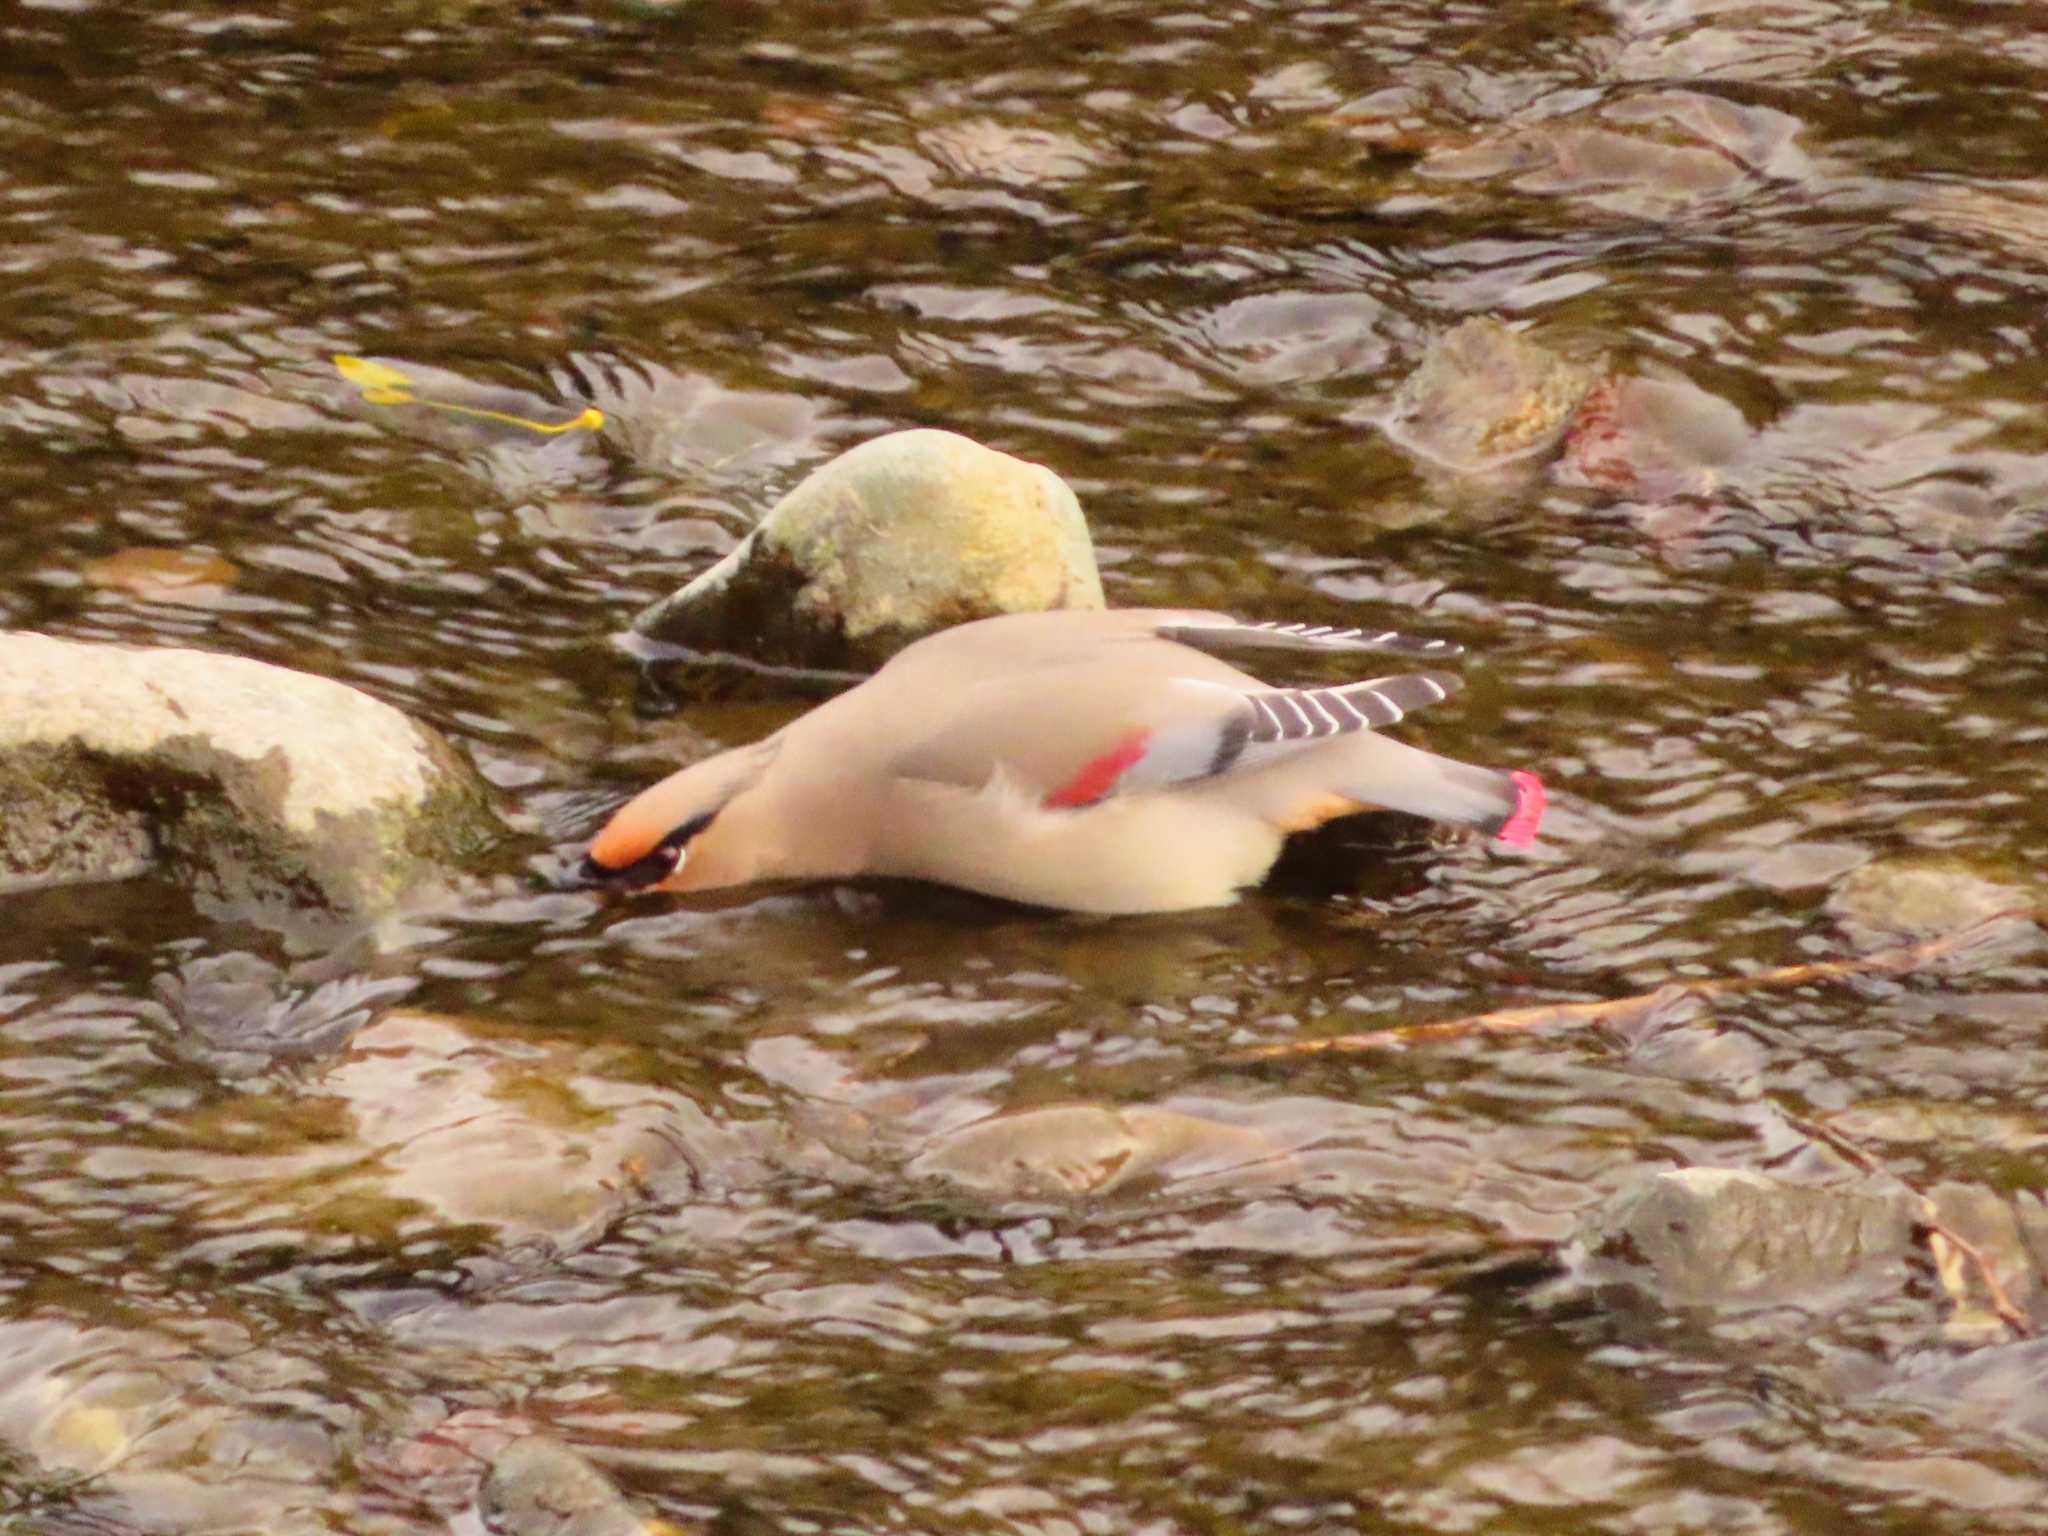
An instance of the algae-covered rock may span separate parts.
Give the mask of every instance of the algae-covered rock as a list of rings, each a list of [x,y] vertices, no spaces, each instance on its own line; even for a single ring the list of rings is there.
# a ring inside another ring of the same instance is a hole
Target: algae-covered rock
[[[947,432],[922,429],[888,434],[845,452],[810,475],[723,561],[634,620],[637,632],[699,650],[737,653],[758,660],[816,666],[873,666],[916,638],[952,625],[1004,613],[1104,606],[1087,526],[1072,491],[1050,471]]]
[[[364,918],[387,914],[423,884],[483,854],[503,833],[479,780],[439,735],[375,699],[337,682],[246,659],[187,650],[73,642],[25,632],[0,633],[0,891],[130,877],[159,868],[209,901],[256,914],[303,905]]]

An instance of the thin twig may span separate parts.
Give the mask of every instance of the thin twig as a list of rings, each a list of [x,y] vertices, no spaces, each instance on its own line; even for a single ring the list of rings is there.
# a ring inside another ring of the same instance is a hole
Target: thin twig
[[[1391,1050],[1434,1041],[1527,1033],[1554,1027],[1609,1026],[1692,999],[1792,988],[1865,976],[1908,974],[1981,942],[1998,926],[2015,920],[2048,925],[2048,908],[2015,908],[1993,914],[1940,937],[1845,960],[1803,963],[1746,975],[1672,983],[1651,992],[1594,1002],[1527,1007],[1378,1031],[1289,1042],[1235,1053],[1225,1060],[1236,1063],[1343,1052]],[[1932,1200],[1833,1129],[1787,1115],[1785,1120],[1804,1136],[1822,1142],[1866,1173],[1894,1179],[1916,1199],[1923,1229],[1950,1246],[1976,1269],[1993,1313],[2019,1337],[2033,1337],[2036,1331],[2030,1318],[2014,1302],[1986,1255],[1944,1220]]]
[[[1298,1040],[1236,1052],[1224,1060],[1233,1064],[1289,1057],[1399,1049],[1410,1045],[1481,1036],[1521,1034],[1557,1027],[1580,1028],[1614,1024],[1692,998],[1708,999],[1724,995],[1780,990],[1871,975],[1894,975],[1912,972],[1983,941],[1993,927],[2016,919],[2040,924],[2048,913],[2036,908],[2013,908],[1987,917],[1940,937],[1848,959],[1790,965],[1748,975],[1675,982],[1651,992],[1591,1002],[1535,1006],[1495,1011],[1451,1020],[1345,1035]]]
[[[2019,1337],[2033,1337],[2036,1331],[2029,1316],[2016,1306],[1987,1258],[1979,1248],[1962,1237],[1939,1216],[1932,1200],[1925,1196],[1919,1196],[1923,1225],[1930,1234],[1950,1244],[1976,1267],[1992,1310]]]

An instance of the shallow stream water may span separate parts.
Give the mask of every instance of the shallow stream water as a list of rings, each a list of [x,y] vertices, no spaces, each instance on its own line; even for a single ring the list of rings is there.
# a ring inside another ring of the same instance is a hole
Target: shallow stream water
[[[0,16],[0,627],[227,651],[338,677],[443,728],[533,832],[517,868],[343,956],[306,954],[155,883],[0,897],[0,1518],[32,1531],[476,1532],[475,1481],[496,1437],[538,1427],[577,1445],[654,1514],[724,1530],[1123,1533],[2048,1531],[2048,1426],[2035,1406],[1964,1413],[1909,1387],[1954,1356],[1931,1266],[1881,1305],[1757,1321],[1557,1286],[1549,1257],[1583,1212],[1645,1170],[1699,1164],[1830,1176],[1784,1120],[1902,1104],[2018,1131],[1880,1145],[1899,1177],[2048,1185],[2048,971],[2023,947],[1964,971],[1726,999],[1697,1028],[1739,1071],[1659,1072],[1588,1030],[1245,1066],[1245,1048],[1854,954],[1829,890],[1869,862],[1938,853],[2023,886],[2048,862],[2048,31],[2031,5],[1832,0],[1459,4],[884,3],[279,6],[40,0]],[[1081,494],[1113,601],[1414,629],[1465,644],[1468,688],[1417,732],[1450,755],[1540,771],[1582,832],[1520,857],[1471,841],[1373,828],[1226,910],[1131,920],[1062,917],[879,883],[618,904],[548,888],[550,862],[672,762],[764,733],[806,702],[679,687],[618,643],[632,614],[708,564],[811,467],[882,430],[942,425],[1053,468]],[[1684,382],[1740,412],[1744,440],[1684,486],[1574,482],[1535,463],[1476,477],[1425,464],[1378,424],[1435,337],[1480,314],[1629,375]],[[563,1218],[354,1195],[350,1125],[502,1056],[478,1102],[556,1103],[550,1125],[650,1103],[695,1115],[687,1172]],[[923,1140],[995,1112],[1074,1103],[1165,1108],[1255,1131],[1281,1170],[1165,1180],[1078,1204],[937,1193],[904,1166]],[[608,430],[540,442],[363,406],[328,366],[334,352],[396,357],[608,413]],[[211,583],[137,593],[103,562],[138,547],[217,556]],[[395,1004],[463,1021],[461,1043],[337,1052]]]

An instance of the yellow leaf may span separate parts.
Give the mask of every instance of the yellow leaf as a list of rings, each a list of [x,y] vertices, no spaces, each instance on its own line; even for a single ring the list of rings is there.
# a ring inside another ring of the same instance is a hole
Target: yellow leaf
[[[334,365],[344,378],[366,390],[410,385],[413,381],[403,372],[386,364],[369,359],[345,354],[335,354],[333,358]]]
[[[378,361],[337,353],[332,360],[343,377],[361,389],[363,401],[373,405],[413,405],[479,420],[493,422],[546,436],[581,430],[601,431],[606,419],[603,412],[595,406],[586,407],[570,421],[552,423],[472,404],[421,397],[413,392],[417,383],[404,371]]]

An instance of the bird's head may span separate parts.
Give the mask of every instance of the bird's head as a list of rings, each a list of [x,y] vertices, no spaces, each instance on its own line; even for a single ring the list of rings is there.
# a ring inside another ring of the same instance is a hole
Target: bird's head
[[[710,867],[693,867],[692,853],[705,851],[711,840],[709,835],[728,805],[756,781],[774,753],[768,742],[753,748],[724,753],[683,769],[643,791],[620,808],[594,838],[577,872],[578,883],[609,888],[684,890],[729,883],[733,877]],[[728,857],[703,862],[722,868],[734,861]]]

